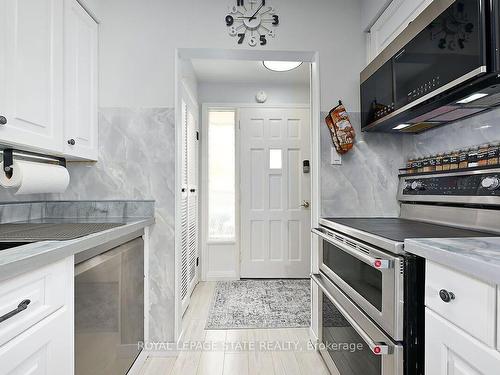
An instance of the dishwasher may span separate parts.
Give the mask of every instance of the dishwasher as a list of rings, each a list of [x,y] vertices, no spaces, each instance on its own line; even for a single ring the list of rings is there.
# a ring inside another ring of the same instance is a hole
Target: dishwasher
[[[140,353],[139,342],[144,342],[144,243],[142,238],[137,238],[91,258],[75,264],[75,375],[119,375],[126,374]]]

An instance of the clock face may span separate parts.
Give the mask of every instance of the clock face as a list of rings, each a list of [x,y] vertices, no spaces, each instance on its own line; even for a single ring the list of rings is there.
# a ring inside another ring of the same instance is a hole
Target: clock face
[[[252,47],[259,45],[263,46],[267,44],[269,38],[275,38],[275,30],[280,21],[279,16],[274,8],[266,5],[266,0],[235,0],[236,4],[229,6],[229,11],[225,18],[225,22],[228,29],[229,35],[235,37],[238,44],[248,43]]]

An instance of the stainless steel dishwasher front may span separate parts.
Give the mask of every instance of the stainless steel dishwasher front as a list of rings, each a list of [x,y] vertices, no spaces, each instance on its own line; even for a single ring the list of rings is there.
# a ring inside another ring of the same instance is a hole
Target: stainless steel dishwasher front
[[[75,375],[121,375],[126,374],[141,351],[137,342],[144,341],[144,243],[142,238],[138,238],[85,261],[75,265]]]

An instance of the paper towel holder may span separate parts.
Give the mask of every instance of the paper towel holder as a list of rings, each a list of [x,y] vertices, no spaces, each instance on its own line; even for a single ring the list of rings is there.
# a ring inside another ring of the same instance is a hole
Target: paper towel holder
[[[38,153],[8,148],[2,151],[3,155],[3,161],[4,171],[9,179],[12,177],[12,168],[14,156],[20,156],[24,158],[31,159],[38,162],[42,161],[51,162],[57,162],[57,164],[61,166],[66,167],[66,159],[61,157],[52,156]]]

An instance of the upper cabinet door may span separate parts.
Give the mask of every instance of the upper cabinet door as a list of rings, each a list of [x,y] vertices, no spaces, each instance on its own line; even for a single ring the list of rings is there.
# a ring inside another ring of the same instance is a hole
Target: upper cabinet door
[[[0,116],[6,117],[0,123],[0,143],[35,150],[46,150],[58,153],[62,151],[61,133],[62,135],[63,49],[63,0],[0,0]]]
[[[98,100],[97,96],[98,90],[98,25],[95,21],[80,5],[76,0],[64,0],[65,13],[64,22],[64,74],[65,86],[64,105],[64,153],[71,157],[84,159],[97,160],[98,154]]]

